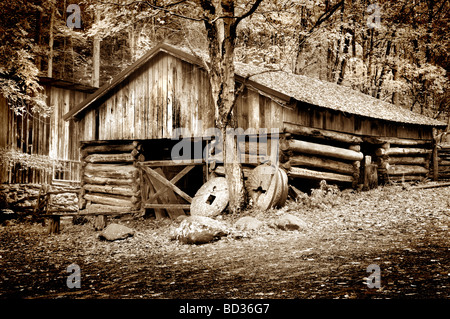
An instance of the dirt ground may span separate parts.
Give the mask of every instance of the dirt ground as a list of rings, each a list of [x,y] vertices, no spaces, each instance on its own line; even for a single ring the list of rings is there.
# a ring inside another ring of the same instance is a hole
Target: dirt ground
[[[256,298],[273,299],[286,298],[319,299],[422,298],[429,299],[450,297],[450,250],[449,239],[450,213],[450,187],[427,189],[406,189],[400,186],[391,186],[360,193],[349,191],[342,192],[318,191],[295,202],[290,202],[281,209],[264,212],[253,210],[239,216],[224,215],[222,220],[231,225],[239,217],[250,214],[266,223],[257,232],[248,232],[226,237],[212,243],[201,245],[185,245],[170,239],[170,231],[177,226],[176,222],[126,218],[109,220],[135,229],[137,234],[124,240],[111,242],[99,240],[91,224],[73,225],[70,218],[62,219],[61,234],[47,235],[45,226],[23,222],[13,222],[0,227],[0,298],[88,298],[92,299],[115,298],[209,298]],[[309,225],[305,230],[286,231],[270,227],[271,220],[288,213],[299,217]],[[68,288],[66,281],[70,273],[66,269],[73,262],[81,269],[81,288]],[[367,287],[367,267],[373,263],[380,267],[381,288]]]

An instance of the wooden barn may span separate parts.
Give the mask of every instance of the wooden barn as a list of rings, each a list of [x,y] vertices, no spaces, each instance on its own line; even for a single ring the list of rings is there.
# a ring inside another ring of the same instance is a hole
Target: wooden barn
[[[87,98],[96,88],[91,87],[71,82],[44,77],[40,77],[39,82],[43,87],[47,105],[54,108],[53,114],[47,117],[33,113],[29,108],[21,115],[15,114],[8,105],[8,101],[0,95],[0,148],[11,150],[26,154],[32,154],[49,156],[55,163],[54,169],[47,171],[41,169],[27,168],[22,166],[20,162],[14,163],[1,163],[0,172],[0,183],[49,183],[54,179],[79,181],[80,171],[78,125],[75,121],[63,121],[63,115]]]
[[[157,46],[136,62],[64,115],[65,120],[76,123],[78,138],[81,142],[83,202],[93,211],[112,210],[139,211],[150,208],[158,215],[178,216],[188,210],[197,190],[213,176],[224,175],[219,149],[205,155],[194,151],[187,161],[177,162],[172,149],[180,145],[179,134],[173,138],[177,128],[184,128],[182,135],[189,137],[192,149],[202,149],[214,143],[208,130],[214,127],[214,112],[208,77],[199,54],[194,54],[188,49],[162,44]],[[245,87],[239,95],[234,112],[243,137],[238,140],[243,159],[244,175],[249,178],[257,165],[267,162],[278,167],[289,179],[289,183],[296,186],[311,185],[322,180],[340,184],[346,187],[368,186],[370,177],[384,181],[403,179],[420,179],[428,176],[434,129],[447,127],[443,123],[409,111],[342,86],[280,71],[273,71],[236,62],[236,80]]]

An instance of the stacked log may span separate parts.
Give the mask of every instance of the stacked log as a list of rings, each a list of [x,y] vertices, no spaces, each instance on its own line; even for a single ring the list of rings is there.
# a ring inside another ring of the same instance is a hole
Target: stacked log
[[[376,161],[378,165],[378,174],[382,182],[409,181],[420,180],[426,178],[430,171],[430,163],[432,151],[432,142],[429,140],[414,140],[394,138],[384,138],[377,141],[380,147],[375,150]]]
[[[141,204],[139,172],[137,166],[137,162],[142,159],[142,145],[136,141],[97,141],[95,142],[86,142],[81,144],[82,168],[81,199],[80,201],[81,209],[87,208],[91,211],[100,212],[115,212],[119,211],[128,212],[140,210]]]
[[[360,182],[360,164],[364,156],[361,152],[360,146],[362,139],[354,135],[325,130],[301,126],[289,123],[285,123],[285,137],[280,140],[280,153],[279,157],[282,166],[288,171],[288,175],[292,178],[320,180],[325,180],[328,182],[338,182],[350,184],[355,188]]]

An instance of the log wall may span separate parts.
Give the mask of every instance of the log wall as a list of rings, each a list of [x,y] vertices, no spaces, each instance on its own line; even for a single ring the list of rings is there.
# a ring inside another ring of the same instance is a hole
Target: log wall
[[[290,124],[285,126],[284,132],[286,133],[280,143],[280,161],[282,166],[287,170],[288,174],[291,179],[301,179],[324,180],[328,182],[337,182],[342,183],[356,187],[360,182],[360,174],[361,162],[364,157],[360,150],[363,140],[359,137],[353,135]]]
[[[139,170],[137,167],[137,163],[142,153],[142,146],[140,142],[134,141],[119,141],[114,143],[98,141],[96,142],[81,142],[82,170],[81,195],[80,208],[99,213],[109,211],[114,212],[118,211],[125,212],[139,211],[141,207],[140,181]]]
[[[393,138],[381,138],[376,140],[377,144],[374,157],[378,166],[378,174],[381,182],[409,181],[420,180],[428,177],[430,173],[430,167],[432,151],[432,140],[417,140]]]

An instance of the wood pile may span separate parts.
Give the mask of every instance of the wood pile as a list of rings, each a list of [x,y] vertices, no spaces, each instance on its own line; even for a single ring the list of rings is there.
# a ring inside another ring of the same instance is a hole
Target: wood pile
[[[143,158],[142,151],[143,151],[141,143],[134,141],[123,141],[119,142],[105,141],[97,141],[95,142],[82,142],[81,146],[82,166],[81,201],[80,208],[89,208],[89,211],[98,213],[112,211],[110,212],[124,211],[122,212],[140,211],[141,205],[139,170],[136,163]]]
[[[360,172],[361,162],[364,158],[360,145],[363,140],[359,137],[349,134],[307,127],[285,122],[285,138],[280,139],[280,164],[287,170],[289,177],[302,179],[325,180],[328,182],[339,182],[351,184],[355,188],[360,182]]]
[[[432,140],[415,140],[392,138],[384,138],[374,141],[380,146],[375,150],[376,160],[378,167],[378,174],[382,182],[399,181],[407,181],[420,180],[427,177],[429,173],[432,150]]]

